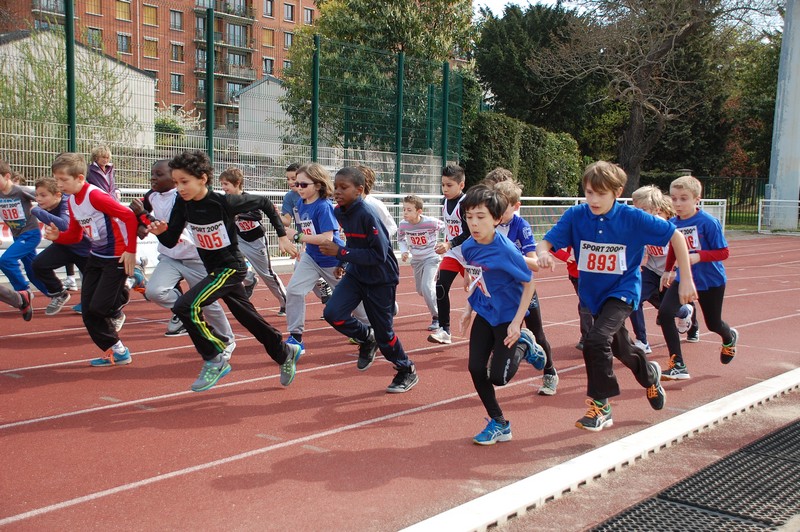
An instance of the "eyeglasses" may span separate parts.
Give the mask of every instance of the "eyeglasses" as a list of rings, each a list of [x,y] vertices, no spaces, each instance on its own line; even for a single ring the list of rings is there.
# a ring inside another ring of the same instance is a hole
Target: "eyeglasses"
[[[303,182],[295,182],[293,186],[298,188],[302,188],[304,189],[312,185],[313,185],[313,183]]]

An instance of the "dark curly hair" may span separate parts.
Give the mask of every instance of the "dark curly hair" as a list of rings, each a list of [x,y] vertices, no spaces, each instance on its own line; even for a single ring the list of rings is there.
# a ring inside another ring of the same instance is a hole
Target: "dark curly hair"
[[[209,185],[213,177],[213,166],[208,156],[204,151],[198,150],[191,151],[185,151],[171,159],[168,164],[171,169],[180,169],[199,179],[203,178],[203,173],[207,176]]]
[[[462,212],[466,213],[471,209],[484,205],[487,209],[494,220],[500,220],[507,209],[508,202],[505,196],[496,190],[485,185],[480,184],[474,186],[469,189],[461,203]]]

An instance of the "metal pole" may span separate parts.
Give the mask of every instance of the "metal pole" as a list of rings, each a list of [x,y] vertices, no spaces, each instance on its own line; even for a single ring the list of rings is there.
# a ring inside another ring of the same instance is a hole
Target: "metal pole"
[[[426,129],[426,147],[432,152],[434,141],[434,116],[435,84],[428,84],[427,106]]]
[[[214,86],[215,80],[214,76],[215,62],[214,48],[215,44],[214,37],[214,9],[209,7],[206,11],[206,85],[205,89],[206,97],[206,151],[213,164],[214,157],[214,128],[215,124],[214,95]]]
[[[448,141],[449,116],[449,64],[446,60],[443,64],[443,70],[442,74],[443,78],[442,83],[442,131],[441,148],[442,166],[447,166]]]
[[[70,152],[77,152],[77,124],[76,101],[75,58],[74,10],[74,4],[73,0],[66,0],[65,5],[65,31],[66,63],[66,80],[67,128],[68,143],[67,150]]]
[[[403,134],[403,115],[404,111],[403,107],[404,63],[404,52],[400,51],[397,56],[396,103],[396,143],[395,186],[395,194],[400,194]],[[399,202],[396,197],[395,203]]]
[[[318,162],[318,142],[319,110],[319,94],[320,72],[320,37],[318,34],[314,36],[314,50],[312,66],[312,91],[311,114],[311,158],[312,162]]]

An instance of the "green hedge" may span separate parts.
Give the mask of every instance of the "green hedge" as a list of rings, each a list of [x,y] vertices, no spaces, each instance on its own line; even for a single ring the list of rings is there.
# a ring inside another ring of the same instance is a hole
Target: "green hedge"
[[[470,158],[464,162],[467,178],[467,186],[477,183],[490,171],[498,166],[509,169],[523,186],[525,196],[576,196],[583,165],[576,141],[567,133],[553,133],[496,112],[485,112],[479,114],[472,124],[472,129],[466,150]]]

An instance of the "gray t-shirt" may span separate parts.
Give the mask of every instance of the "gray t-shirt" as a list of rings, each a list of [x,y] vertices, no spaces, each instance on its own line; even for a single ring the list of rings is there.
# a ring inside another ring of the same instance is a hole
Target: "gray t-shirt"
[[[0,218],[4,221],[11,231],[14,238],[16,238],[21,234],[33,230],[39,230],[39,223],[37,218],[31,215],[32,202],[36,200],[33,193],[30,189],[14,185],[8,194],[0,193]]]

